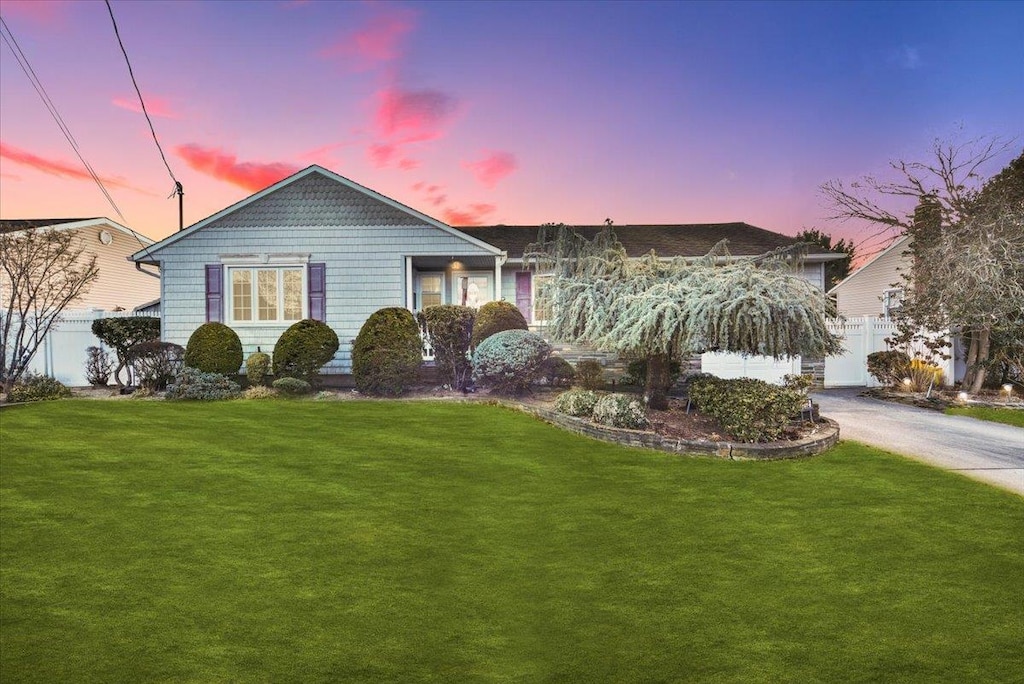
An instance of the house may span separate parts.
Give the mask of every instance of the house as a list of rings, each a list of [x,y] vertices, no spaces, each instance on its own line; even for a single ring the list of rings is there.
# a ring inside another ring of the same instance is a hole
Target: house
[[[876,316],[888,320],[894,309],[898,307],[903,298],[904,276],[910,269],[910,261],[907,252],[911,244],[911,237],[903,235],[831,289],[828,294],[836,299],[837,314],[844,317],[853,317]]]
[[[451,303],[477,306],[497,298],[517,302],[532,323],[539,320],[535,310],[536,277],[522,265],[523,248],[537,238],[538,226],[498,226],[456,229],[315,164],[133,255],[135,262],[160,267],[162,336],[167,341],[184,345],[196,327],[207,321],[225,322],[239,334],[246,356],[258,349],[270,352],[282,332],[295,321],[309,317],[327,322],[343,341],[336,357],[324,370],[328,373],[349,373],[351,343],[368,316],[381,307],[400,306],[415,311],[430,305]],[[615,228],[630,256],[641,256],[654,247],[664,256],[701,256],[723,237],[730,237],[732,254],[759,254],[797,240],[745,224],[715,224],[700,226],[628,226]],[[805,266],[805,276],[819,284],[823,282],[823,262],[837,256],[813,248]],[[585,235],[600,229],[595,226],[580,229]]]
[[[159,295],[160,286],[158,273],[150,269],[139,269],[130,259],[132,254],[153,244],[152,240],[133,231],[129,228],[107,218],[91,218],[30,219],[0,220],[0,233],[13,233],[30,229],[73,231],[84,249],[84,256],[95,256],[98,269],[98,277],[86,294],[72,305],[73,310],[131,310],[141,305],[153,302]]]

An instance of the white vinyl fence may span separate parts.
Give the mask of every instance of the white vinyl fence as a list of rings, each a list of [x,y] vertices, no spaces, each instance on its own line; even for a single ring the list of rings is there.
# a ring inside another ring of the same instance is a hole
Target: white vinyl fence
[[[829,387],[860,386],[875,387],[880,384],[867,372],[867,357],[870,353],[889,350],[885,339],[895,334],[897,330],[896,324],[891,321],[875,317],[862,317],[860,318],[834,319],[828,323],[830,331],[844,338],[843,345],[846,351],[841,356],[829,357],[825,361],[824,386]],[[943,369],[947,383],[952,383],[955,373],[953,354],[947,348],[946,352],[951,358],[947,360],[932,356],[931,352],[921,343],[912,347],[908,352],[912,357],[917,351],[923,358],[935,362]],[[934,339],[938,335],[930,335]]]
[[[116,353],[104,345],[91,332],[92,321],[101,318],[128,317],[151,314],[127,312],[114,312],[98,310],[64,312],[35,354],[29,366],[29,371],[52,376],[69,387],[89,385],[85,373],[85,366],[87,358],[86,349],[91,346],[101,347],[107,350],[112,360],[116,362]]]

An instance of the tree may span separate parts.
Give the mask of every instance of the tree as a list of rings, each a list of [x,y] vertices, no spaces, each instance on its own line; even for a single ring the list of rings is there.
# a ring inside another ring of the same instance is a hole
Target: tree
[[[847,255],[842,259],[826,262],[824,270],[825,280],[825,291],[829,290],[850,274],[852,261],[855,256],[855,247],[853,243],[844,238],[833,244],[831,235],[824,233],[817,229],[805,229],[795,236],[803,242],[816,245],[833,252],[843,253]]]
[[[0,318],[0,379],[7,394],[26,371],[34,355],[65,309],[86,294],[99,274],[95,256],[84,257],[84,248],[72,232],[30,228],[25,230],[0,234]]]
[[[840,352],[840,340],[826,329],[826,300],[818,288],[792,271],[797,256],[791,249],[752,258],[730,258],[723,240],[702,260],[660,260],[654,252],[639,260],[629,260],[610,223],[590,242],[564,225],[542,226],[537,243],[527,248],[527,260],[542,272],[553,272],[553,280],[539,295],[552,312],[551,335],[558,340],[592,343],[602,349],[649,360],[645,389],[647,404],[654,409],[666,409],[670,360],[708,351],[722,351],[782,357],[803,354],[819,357]]]
[[[980,170],[1010,147],[998,139],[979,139],[960,144],[934,141],[929,162],[891,162],[891,167],[899,173],[896,181],[884,182],[869,178],[846,187],[839,180],[826,183],[821,189],[834,208],[833,218],[867,220],[880,228],[877,234],[898,231],[913,237],[909,250],[911,261],[902,309],[896,314],[903,331],[898,339],[905,342],[921,328],[936,332],[956,330],[968,344],[966,386],[971,392],[980,390],[995,356],[1010,351],[1004,363],[1021,366],[1012,349],[1020,349],[1024,331],[1020,302],[1024,297],[1024,226],[1024,153],[985,183]],[[900,214],[896,208],[881,205],[878,196],[915,201],[912,211]]]

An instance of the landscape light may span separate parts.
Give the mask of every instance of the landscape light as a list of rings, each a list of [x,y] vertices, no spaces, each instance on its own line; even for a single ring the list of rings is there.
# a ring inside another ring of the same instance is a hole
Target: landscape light
[[[1002,386],[1003,390],[1008,394],[1012,393],[1012,385],[1008,383]]]
[[[912,380],[908,377],[903,379],[903,384],[908,387],[912,384]]]
[[[958,398],[961,402],[965,402],[967,401],[969,396],[967,392],[962,391],[958,393]]]

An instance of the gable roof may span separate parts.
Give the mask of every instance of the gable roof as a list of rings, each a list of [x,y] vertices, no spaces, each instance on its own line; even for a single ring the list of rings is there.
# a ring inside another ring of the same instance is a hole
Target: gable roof
[[[705,224],[669,224],[613,225],[616,235],[630,257],[640,257],[653,250],[661,257],[698,257],[706,255],[720,240],[727,239],[729,252],[735,256],[757,256],[776,249],[797,244],[799,239],[740,222]],[[497,225],[477,227],[460,227],[459,230],[496,246],[508,253],[509,258],[521,259],[526,246],[537,241],[539,226],[514,225]],[[845,255],[833,253],[817,245],[808,245],[807,261],[826,261],[844,258]],[[592,239],[604,225],[572,226],[572,228],[587,239]]]
[[[862,273],[876,262],[894,250],[901,247],[905,246],[910,239],[909,235],[903,234],[895,240],[885,249],[875,255],[856,270],[830,289],[826,294],[831,294],[847,283],[855,279],[860,279]]]
[[[420,222],[441,230],[496,255],[501,255],[501,250],[477,238],[455,229],[442,222],[318,165],[312,165],[190,226],[167,237],[148,249],[137,252],[131,258],[137,261],[147,259],[156,252],[185,238],[211,224],[249,206],[274,192],[290,185],[313,174],[318,174],[378,201]]]
[[[0,219],[0,234],[16,232],[29,229],[74,230],[99,226],[106,226],[138,240],[145,250],[155,242],[151,239],[124,225],[105,217],[86,218],[34,219]]]

